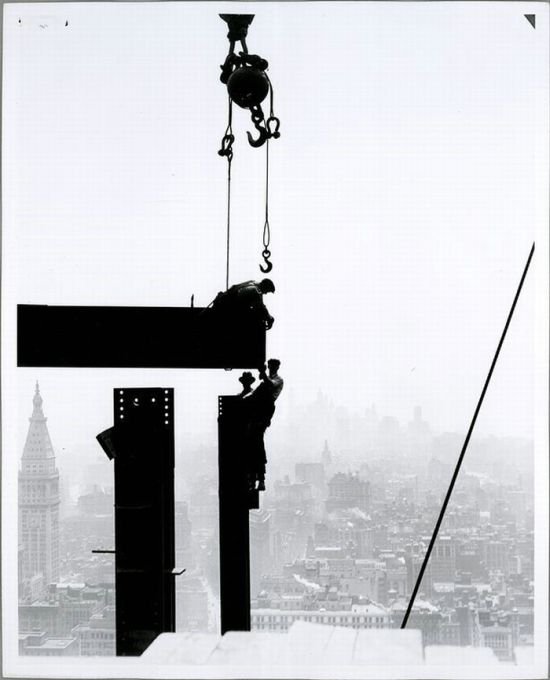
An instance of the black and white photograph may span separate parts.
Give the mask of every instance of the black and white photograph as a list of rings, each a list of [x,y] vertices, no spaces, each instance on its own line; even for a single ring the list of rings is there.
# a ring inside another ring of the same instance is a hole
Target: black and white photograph
[[[549,5],[542,2],[335,1],[181,2],[10,2],[3,4],[1,373],[2,457],[2,674],[4,678],[416,678],[548,678],[549,408]]]

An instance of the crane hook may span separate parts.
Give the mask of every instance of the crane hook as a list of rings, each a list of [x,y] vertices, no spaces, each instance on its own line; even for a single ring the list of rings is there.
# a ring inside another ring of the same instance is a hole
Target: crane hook
[[[257,148],[261,146],[266,142],[270,135],[268,131],[264,128],[259,125],[255,126],[259,133],[258,139],[254,140],[251,133],[247,130],[248,141],[251,146]]]
[[[264,273],[268,273],[272,270],[273,266],[272,262],[268,260],[271,256],[271,252],[268,248],[264,248],[262,252],[262,256],[264,260],[265,264],[265,268],[263,265],[259,265],[260,270]]]

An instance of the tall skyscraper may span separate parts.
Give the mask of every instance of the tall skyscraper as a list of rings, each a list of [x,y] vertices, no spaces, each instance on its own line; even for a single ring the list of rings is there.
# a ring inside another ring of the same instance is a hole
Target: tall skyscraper
[[[37,381],[33,402],[33,410],[21,461],[21,468],[19,474],[19,542],[22,548],[20,555],[22,562],[22,579],[30,581],[37,576],[42,575],[44,589],[59,578],[59,473],[55,465],[55,456],[42,407],[43,402]]]

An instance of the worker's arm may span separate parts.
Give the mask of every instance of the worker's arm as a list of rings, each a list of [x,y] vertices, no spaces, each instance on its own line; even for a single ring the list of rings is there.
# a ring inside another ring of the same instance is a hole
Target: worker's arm
[[[259,369],[259,376],[261,380],[268,383],[273,387],[276,385],[276,381],[272,380],[266,372],[266,369],[265,364],[263,367]]]
[[[254,311],[265,325],[267,330],[272,327],[274,320],[263,302],[261,294],[258,294],[258,297],[254,296],[251,306]]]

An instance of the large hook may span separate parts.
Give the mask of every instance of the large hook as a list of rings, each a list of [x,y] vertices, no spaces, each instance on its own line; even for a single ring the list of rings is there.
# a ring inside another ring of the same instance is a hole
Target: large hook
[[[259,137],[255,140],[252,135],[248,130],[247,133],[249,144],[253,147],[257,148],[263,145],[270,137],[269,132],[265,128],[258,124],[254,124],[259,133]]]
[[[268,248],[264,248],[262,252],[262,256],[264,260],[265,264],[265,268],[263,265],[259,265],[260,270],[264,273],[267,273],[271,271],[273,267],[273,264],[268,260],[271,256],[271,252]]]

